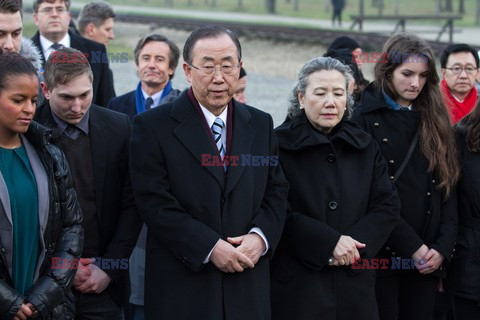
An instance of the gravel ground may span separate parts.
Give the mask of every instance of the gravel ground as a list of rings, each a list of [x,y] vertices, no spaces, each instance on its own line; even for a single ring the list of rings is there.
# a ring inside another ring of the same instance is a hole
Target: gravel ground
[[[277,127],[286,116],[287,104],[287,96],[300,68],[308,59],[324,54],[325,48],[319,45],[312,45],[240,38],[243,54],[243,64],[248,74],[247,93],[247,103],[271,114]],[[126,47],[133,48],[140,37],[153,33],[161,33],[173,40],[182,48],[189,32],[163,28],[151,30],[149,26],[121,23],[115,23],[116,43],[123,43]],[[111,67],[114,73],[115,85],[117,95],[125,93],[134,89],[138,82],[134,62],[131,58],[128,63],[112,63]],[[185,78],[180,59],[179,67],[177,68],[173,82],[175,88],[184,89],[189,85]]]
[[[271,114],[274,119],[275,125],[279,125],[285,117],[287,106],[286,97],[294,81],[298,70],[306,60],[320,54],[325,50],[321,47],[301,46],[283,43],[275,43],[271,41],[249,40],[241,38],[244,66],[248,74],[247,90],[246,94],[248,103]],[[190,32],[164,28],[150,30],[149,26],[116,23],[116,41],[122,41],[128,48],[133,48],[140,37],[152,33],[161,33],[173,40],[182,48]],[[118,95],[133,90],[138,82],[134,63],[131,58],[128,63],[112,63],[111,67],[114,73],[115,87]],[[173,80],[174,87],[180,90],[189,86],[181,66],[183,59],[181,59]],[[139,36],[131,38],[131,33]]]

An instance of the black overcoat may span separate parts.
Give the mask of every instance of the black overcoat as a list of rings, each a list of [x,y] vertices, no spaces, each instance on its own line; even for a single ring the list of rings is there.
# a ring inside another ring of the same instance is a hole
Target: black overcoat
[[[280,147],[280,160],[290,186],[289,205],[284,233],[272,263],[272,307],[273,319],[297,320],[318,319],[378,319],[374,289],[375,270],[353,270],[349,267],[328,267],[328,261],[341,235],[347,235],[367,245],[359,251],[363,259],[373,259],[399,219],[399,200],[394,187],[387,174],[387,165],[376,142],[356,124],[345,120],[336,126],[331,134],[325,135],[314,129],[304,114],[285,123],[276,129]]]
[[[401,201],[401,220],[392,232],[385,246],[379,254],[383,257],[400,257],[410,259],[413,253],[420,248],[422,244],[426,244],[429,248],[433,248],[443,255],[447,262],[451,257],[457,232],[458,219],[456,191],[449,198],[445,199],[434,174],[428,170],[428,160],[420,150],[420,138],[411,157],[395,184]],[[406,155],[420,124],[420,112],[414,110],[410,111],[399,111],[391,109],[387,104],[381,90],[376,88],[375,83],[371,83],[363,92],[361,106],[355,110],[353,119],[379,143],[383,157],[387,160],[389,176],[393,177]],[[440,276],[445,276],[445,269],[442,265],[434,274]]]
[[[208,166],[202,162],[202,155],[217,155],[218,151],[203,116],[185,90],[175,101],[137,115],[134,120],[130,152],[132,181],[139,210],[148,228],[146,253],[145,298],[146,319],[160,319],[257,320],[270,319],[270,309],[269,256],[277,246],[284,224],[288,186],[280,166],[275,164],[275,159],[278,155],[278,147],[273,130],[273,121],[268,114],[233,101],[229,108],[233,108],[230,156],[272,156],[269,166],[240,165],[229,167],[226,174],[222,166]],[[223,273],[210,262],[203,264],[218,239],[246,234],[253,226],[260,228],[268,240],[270,247],[269,253],[260,259],[253,269],[248,269],[241,273]]]
[[[452,294],[465,299],[474,300],[480,303],[480,154],[477,152],[472,152],[468,150],[465,138],[466,134],[465,129],[465,124],[470,121],[470,116],[466,116],[456,127],[458,144],[461,154],[462,176],[457,189],[459,208],[459,229],[454,254],[448,269],[447,288]]]

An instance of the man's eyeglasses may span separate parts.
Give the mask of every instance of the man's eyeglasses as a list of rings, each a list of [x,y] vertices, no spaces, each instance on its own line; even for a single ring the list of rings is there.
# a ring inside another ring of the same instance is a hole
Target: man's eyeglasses
[[[217,69],[219,69],[223,75],[229,75],[233,74],[235,70],[239,67],[239,65],[233,66],[235,65],[228,65],[214,66],[212,65],[197,67],[192,64],[188,64],[195,69],[199,70],[201,72],[206,75],[213,75]]]
[[[57,7],[46,7],[42,9],[41,9],[37,11],[45,14],[49,14],[48,15],[53,13],[54,11],[55,10],[57,14],[62,14],[68,11],[65,7],[60,7],[61,6]]]
[[[451,70],[453,74],[457,75],[464,71],[468,74],[474,74],[477,70],[476,68],[469,66],[465,67],[465,68],[457,66],[450,68],[444,68],[450,70]]]

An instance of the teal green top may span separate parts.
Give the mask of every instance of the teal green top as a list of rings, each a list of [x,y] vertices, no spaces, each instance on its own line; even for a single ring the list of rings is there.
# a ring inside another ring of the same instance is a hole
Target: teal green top
[[[36,181],[24,147],[23,146],[15,149],[8,149],[0,148],[0,170],[5,181],[9,193],[13,228],[13,251],[12,272],[14,288],[21,294],[25,294],[32,286],[36,266],[39,252],[39,232],[38,209],[38,197]]]

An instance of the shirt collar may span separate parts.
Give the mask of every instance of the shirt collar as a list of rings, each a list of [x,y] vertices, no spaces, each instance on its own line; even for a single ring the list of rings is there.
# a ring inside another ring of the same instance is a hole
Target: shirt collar
[[[78,124],[73,125],[86,134],[90,133],[89,132],[89,125],[88,127],[89,119],[89,109],[85,114],[84,116]],[[53,118],[57,125],[58,130],[59,129],[60,133],[63,133],[68,126],[69,124],[59,117],[52,111],[51,111]]]
[[[47,60],[50,54],[53,50],[54,49],[50,47],[55,43],[44,37],[45,36],[40,35],[40,42],[44,56],[45,56]],[[71,47],[71,41],[69,33],[67,31],[66,35],[57,43],[62,45],[65,47]]]
[[[382,90],[383,95],[387,104],[391,109],[398,110],[402,110],[407,109],[411,111],[412,110],[412,106],[402,106],[392,99],[386,92]]]
[[[217,117],[207,109],[201,104],[199,103],[200,106],[204,116],[206,120],[209,127],[211,128],[214,122]],[[227,126],[228,104],[225,109],[223,111],[218,117],[224,122],[224,129],[222,130],[226,130]]]

